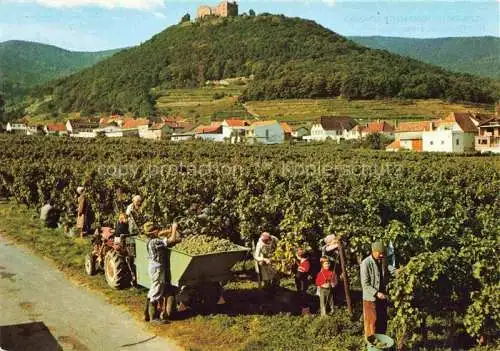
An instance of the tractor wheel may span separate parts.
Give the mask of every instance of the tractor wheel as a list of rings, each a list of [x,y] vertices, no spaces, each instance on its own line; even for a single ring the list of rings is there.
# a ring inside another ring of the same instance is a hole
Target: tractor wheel
[[[97,273],[96,258],[92,253],[88,253],[85,257],[85,270],[88,275],[91,276],[95,275]]]
[[[125,288],[130,287],[131,282],[131,278],[130,271],[124,258],[118,251],[112,250],[106,254],[104,263],[104,267],[105,277],[108,285],[114,289],[121,289]]]

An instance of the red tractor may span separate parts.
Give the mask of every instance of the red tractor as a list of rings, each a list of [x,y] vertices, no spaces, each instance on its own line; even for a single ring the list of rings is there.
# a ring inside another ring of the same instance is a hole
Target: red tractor
[[[128,287],[135,284],[134,258],[135,252],[135,242],[133,237],[129,235],[115,235],[114,230],[108,227],[103,227],[101,230],[97,229],[92,238],[92,251],[85,256],[85,269],[88,275],[94,275],[103,270],[107,282],[113,289],[120,289]]]

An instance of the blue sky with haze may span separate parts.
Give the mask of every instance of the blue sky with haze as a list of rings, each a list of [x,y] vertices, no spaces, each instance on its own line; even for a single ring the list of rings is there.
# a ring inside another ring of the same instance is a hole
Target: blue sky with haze
[[[56,45],[67,49],[94,51],[136,45],[169,26],[178,22],[182,15],[189,11],[193,18],[198,5],[205,3],[216,5],[217,1],[145,0],[0,0],[0,42],[15,39],[36,41]],[[312,19],[342,35],[375,35],[426,38],[458,36],[480,36],[487,35],[500,36],[500,13],[498,0],[483,1],[475,0],[458,2],[443,0],[398,1],[394,0],[379,1],[335,0],[250,0],[240,2],[240,12],[245,12],[252,8],[258,13],[269,12]]]

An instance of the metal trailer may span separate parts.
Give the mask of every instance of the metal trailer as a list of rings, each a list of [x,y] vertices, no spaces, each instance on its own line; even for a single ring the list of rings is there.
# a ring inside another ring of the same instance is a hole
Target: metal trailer
[[[170,318],[176,310],[177,303],[182,302],[193,308],[200,308],[204,311],[209,312],[215,307],[222,293],[222,285],[232,278],[231,268],[239,261],[244,259],[250,249],[240,246],[237,250],[201,255],[190,255],[171,248],[167,248],[166,263],[166,275],[167,288],[165,312]],[[147,238],[135,237],[135,268],[138,285],[149,288],[151,283],[148,272]]]

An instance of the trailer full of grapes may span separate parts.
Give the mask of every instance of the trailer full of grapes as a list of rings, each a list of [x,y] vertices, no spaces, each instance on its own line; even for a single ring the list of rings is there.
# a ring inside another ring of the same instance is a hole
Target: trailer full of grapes
[[[232,278],[231,268],[248,253],[249,249],[244,247],[233,244],[230,251],[203,254],[187,253],[174,248],[168,248],[166,257],[167,273],[166,281],[171,284],[167,293],[169,297],[167,309],[175,310],[174,306],[180,301],[193,307],[197,305],[209,309],[216,305],[222,293],[222,283]],[[149,288],[151,283],[148,272],[147,238],[137,237],[135,241],[136,256],[135,258],[137,282],[141,286]],[[166,312],[170,315],[171,311]]]

